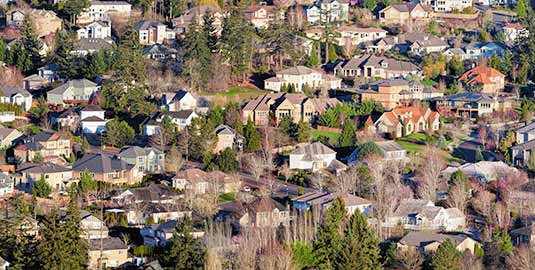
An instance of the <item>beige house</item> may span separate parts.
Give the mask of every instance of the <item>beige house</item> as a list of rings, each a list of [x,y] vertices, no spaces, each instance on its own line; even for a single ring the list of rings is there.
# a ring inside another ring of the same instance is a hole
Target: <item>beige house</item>
[[[368,42],[377,40],[386,37],[387,31],[380,28],[373,27],[365,28],[353,26],[341,26],[335,30],[341,35],[336,38],[337,42],[339,46],[344,46],[348,44],[354,45],[358,45],[364,42]]]
[[[433,11],[438,12],[450,12],[455,11],[460,12],[464,10],[464,9],[471,8],[472,6],[472,0],[456,0],[440,1],[428,0],[424,0],[420,2],[424,5],[427,5],[432,7]]]
[[[223,206],[216,219],[220,221],[229,221],[237,226],[244,227],[277,227],[281,225],[288,225],[290,220],[290,215],[289,208],[284,206],[278,202],[269,197],[263,196],[264,197],[259,197],[250,202],[233,202]]]
[[[466,235],[462,234],[448,234],[428,232],[418,232],[414,231],[410,232],[400,240],[397,244],[398,249],[403,250],[413,249],[423,254],[427,254],[434,253],[443,242],[447,240],[450,240],[458,251],[463,253],[467,251],[473,254],[475,249],[476,245],[480,245],[475,240]]]
[[[419,82],[415,81],[410,81],[403,79],[388,79],[374,82],[369,84],[364,88],[359,91],[361,101],[373,100],[373,101],[382,105],[385,109],[390,110],[402,106],[410,106],[415,101],[429,100],[437,97],[441,97],[445,94],[441,90],[431,87],[425,86]]]
[[[15,170],[20,176],[16,184],[20,188],[29,191],[31,191],[36,181],[43,177],[50,186],[56,192],[63,192],[67,190],[67,187],[73,183],[72,170],[71,168],[47,162],[45,163],[23,163]]]
[[[85,211],[81,211],[81,219],[80,224],[82,231],[81,237],[85,239],[97,239],[108,238],[108,229],[104,222],[89,212]]]
[[[125,1],[96,1],[94,0],[90,2],[90,6],[80,14],[77,18],[77,24],[85,24],[100,20],[109,21],[114,17],[119,18],[126,18],[130,17],[132,8],[131,4]]]
[[[466,225],[466,217],[458,208],[445,208],[436,206],[430,201],[418,199],[407,199],[400,202],[393,214],[388,217],[386,222],[381,225],[384,227],[394,227],[400,224],[406,229],[411,230],[433,230],[456,231],[464,229]]]
[[[432,15],[432,8],[418,3],[413,3],[407,2],[403,3],[391,5],[379,11],[379,15],[378,18],[380,23],[389,24],[396,24],[403,25],[408,23],[412,21],[425,21],[429,20]]]
[[[172,179],[172,186],[174,189],[183,190],[190,195],[201,195],[210,192],[219,194],[228,193],[234,193],[240,191],[241,187],[241,181],[237,178],[235,176],[224,173],[220,171],[215,171],[208,173],[196,168],[191,168],[178,172]]]
[[[248,102],[242,109],[242,120],[244,124],[250,119],[257,125],[265,125],[269,124],[270,120],[279,121],[285,117],[290,117],[295,124],[302,120],[313,122],[315,121],[317,116],[329,108],[336,106],[340,101],[334,98],[309,98],[303,94],[298,94],[278,93],[276,94],[269,94],[258,96],[254,99]],[[270,112],[274,117],[274,119],[270,119]]]
[[[218,8],[208,5],[198,6],[187,10],[179,17],[173,19],[172,22],[174,29],[178,34],[184,35],[189,29],[191,24],[194,23],[201,25],[203,24],[203,16],[207,13],[211,14],[214,19],[213,25],[216,29],[217,33],[220,34],[222,29],[225,12]]]
[[[108,268],[113,268],[118,267],[124,264],[129,261],[128,256],[128,246],[120,239],[116,237],[107,237],[109,238],[97,239],[93,239],[89,240],[89,249],[88,253],[89,261],[89,269],[94,270],[102,269],[103,267]]]
[[[227,148],[235,149],[239,151],[243,149],[245,138],[230,127],[226,125],[220,125],[215,128],[215,132],[218,139],[216,146],[213,153],[217,153]]]
[[[495,94],[501,91],[503,91],[505,83],[505,75],[497,70],[490,67],[478,66],[466,72],[460,76],[458,80],[466,85],[467,88],[478,90],[483,93],[490,94]]]
[[[437,131],[440,127],[440,113],[431,111],[429,108],[417,107],[400,107],[388,112],[384,112],[373,124],[373,126],[367,127],[382,136],[396,138],[419,132],[432,132]]]
[[[87,170],[96,181],[104,182],[116,185],[127,184],[132,184],[141,182],[142,180],[143,173],[138,173],[136,167],[119,158],[116,156],[101,152],[94,153],[87,153],[80,159],[76,160],[73,166],[73,179],[80,179],[83,172]]]
[[[382,56],[378,56],[371,54],[363,54],[341,62],[334,68],[334,72],[339,76],[351,79],[352,78],[357,78],[372,79],[376,78],[385,79],[403,78],[408,76],[415,77],[422,77],[422,73],[420,68],[411,62],[398,60],[396,59]]]
[[[24,134],[16,129],[0,127],[0,148],[6,149],[7,148],[11,147],[15,142],[21,138]]]
[[[275,77],[264,80],[264,88],[267,90],[272,90],[278,92],[282,90],[284,86],[288,87],[293,86],[297,92],[301,92],[305,90],[326,89],[334,89],[341,88],[341,79],[304,66],[297,66],[277,72]]]
[[[245,18],[249,20],[256,28],[263,29],[267,28],[272,21],[274,21],[277,17],[282,20],[284,19],[284,11],[280,10],[275,6],[270,6],[263,4],[255,5],[248,8],[244,11],[245,15]]]
[[[6,25],[19,27],[23,25],[23,22],[26,15],[29,16],[33,24],[35,33],[38,37],[42,37],[63,29],[63,21],[57,16],[55,12],[49,10],[39,9],[33,9],[27,10],[16,9],[6,12]]]
[[[36,155],[42,157],[46,161],[57,161],[70,156],[72,153],[71,142],[69,138],[65,137],[57,132],[51,131],[42,131],[40,133],[30,137],[23,143],[19,143],[14,150],[14,154],[19,160],[24,161],[32,162],[36,156]]]
[[[143,20],[137,22],[133,25],[134,30],[138,32],[139,42],[142,45],[148,45],[159,44],[163,43],[167,40],[175,40],[175,33],[172,29],[168,29],[166,25],[156,21],[147,21]]]

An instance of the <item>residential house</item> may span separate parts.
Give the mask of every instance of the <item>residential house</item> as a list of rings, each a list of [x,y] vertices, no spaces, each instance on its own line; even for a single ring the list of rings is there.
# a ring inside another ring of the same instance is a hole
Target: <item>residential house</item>
[[[512,159],[514,164],[516,165],[523,166],[527,166],[528,162],[532,159],[532,154],[534,153],[535,147],[535,140],[531,140],[517,145],[511,147]]]
[[[110,21],[114,17],[122,18],[126,18],[130,17],[131,11],[131,4],[125,1],[96,1],[92,0],[89,7],[83,11],[77,18],[77,24],[85,24],[97,21]]]
[[[508,95],[493,96],[483,93],[469,92],[460,93],[442,97],[438,97],[433,100],[436,104],[437,109],[443,116],[451,115],[457,117],[473,119],[496,112],[504,112],[511,111],[513,108],[514,98]]]
[[[403,3],[391,5],[379,11],[379,15],[378,18],[380,23],[389,24],[395,24],[404,25],[410,22],[415,21],[428,21],[432,15],[432,8],[428,6],[417,3],[407,2]]]
[[[55,192],[66,192],[68,187],[74,182],[73,177],[72,168],[48,162],[43,163],[24,163],[17,167],[16,172],[19,176],[16,180],[16,187],[28,192],[31,192],[36,182],[43,178]]]
[[[195,168],[179,171],[172,179],[172,187],[175,189],[187,191],[190,193],[198,195],[208,193],[210,186],[210,178],[208,173],[199,169]]]
[[[176,204],[181,196],[175,192],[172,188],[165,185],[159,184],[153,184],[144,187],[132,188],[127,189],[113,197],[111,199],[112,202],[122,207],[130,205],[145,203],[168,204]]]
[[[77,31],[76,30],[78,39],[83,39],[81,38],[90,39],[102,39],[111,38],[111,21],[95,21],[83,26],[81,26]]]
[[[242,118],[242,122],[245,123],[250,119],[257,125],[266,125],[270,123],[270,113],[275,117],[274,121],[278,122],[285,117],[290,117],[293,122],[297,123],[303,119],[304,121],[314,122],[319,115],[329,108],[336,106],[340,101],[334,98],[309,98],[302,94],[275,93],[277,94],[269,94],[258,96],[254,99],[248,102],[241,110]]]
[[[21,106],[26,111],[30,110],[32,106],[32,95],[27,91],[19,87],[7,86],[0,85],[0,103],[4,103],[13,104]]]
[[[81,56],[86,56],[102,50],[112,50],[114,47],[112,39],[108,38],[82,38],[74,42],[74,48],[70,53],[74,55]]]
[[[505,56],[506,49],[504,47],[501,43],[493,42],[481,42],[473,42],[465,46],[466,53],[466,57],[470,59],[474,59],[476,60],[482,58],[490,58],[496,54],[501,57]]]
[[[139,173],[153,173],[164,172],[165,156],[164,152],[158,149],[151,147],[147,147],[143,148],[136,146],[124,146],[120,151],[118,155],[119,158],[125,161],[129,164],[134,165]]]
[[[407,158],[407,153],[406,149],[401,146],[393,140],[388,140],[386,141],[379,141],[373,142],[377,145],[381,152],[381,156],[383,160],[387,161],[394,160],[403,160]],[[359,148],[357,148],[346,158],[347,164],[351,166],[357,164],[359,161]]]
[[[135,167],[113,155],[102,152],[98,152],[94,153],[87,153],[81,158],[75,161],[73,168],[73,179],[80,179],[82,173],[87,170],[92,177],[97,181],[104,182],[116,185],[137,183],[141,181],[142,177],[135,178],[136,173],[135,171]]]
[[[176,112],[184,110],[195,110],[197,107],[197,99],[189,92],[184,90],[180,90],[174,93],[165,93],[162,97],[162,104],[168,112]]]
[[[520,246],[524,245],[529,247],[533,247],[535,244],[535,225],[532,221],[529,225],[515,229],[511,230],[509,234],[510,234],[512,243],[516,246]]]
[[[391,50],[404,54],[419,55],[423,55],[429,53],[437,53],[446,50],[449,46],[444,40],[431,34],[420,32],[409,32],[390,37],[386,37],[379,40],[372,45],[368,45],[368,51],[377,52],[383,52]]]
[[[365,42],[371,42],[383,38],[385,38],[388,32],[380,28],[371,27],[365,28],[353,26],[344,26],[337,27],[336,32],[338,32],[340,36],[336,38],[337,42],[339,46],[344,46],[348,44],[355,45],[355,46]]]
[[[438,89],[429,86],[425,86],[421,83],[417,81],[411,81],[403,79],[387,79],[373,82],[366,85],[358,91],[360,95],[361,102],[371,100],[383,106],[387,111],[402,106],[409,106],[418,101],[430,100],[437,97],[441,97],[444,95],[442,91]]]
[[[142,134],[145,136],[152,136],[158,134],[161,124],[164,118],[168,117],[175,126],[177,131],[182,130],[191,124],[192,120],[199,116],[192,110],[183,110],[179,111],[158,112],[147,118],[142,124]]]
[[[80,126],[80,115],[76,108],[75,107],[71,107],[56,115],[52,115],[51,121],[53,125],[56,124],[61,128],[66,128],[73,132],[77,131]]]
[[[316,143],[307,144],[300,146],[289,154],[289,169],[300,169],[316,171],[323,169],[326,169],[338,172],[347,168],[347,166],[341,162],[336,159],[336,152],[320,142],[314,142]]]
[[[7,149],[14,145],[20,140],[21,140],[24,135],[24,134],[16,129],[1,127],[0,128],[0,149]]]
[[[325,89],[334,89],[341,88],[341,79],[328,75],[316,70],[303,66],[296,66],[277,72],[275,77],[264,80],[264,88],[267,90],[272,90],[278,92],[282,90],[284,86],[288,87],[293,86],[298,93],[306,90]]]
[[[432,111],[428,108],[418,107],[400,107],[388,112],[384,112],[369,128],[373,131],[383,136],[394,138],[410,135],[410,134],[420,132],[433,132],[438,130],[440,126],[440,113]]]
[[[208,173],[208,176],[212,183],[212,187],[217,194],[232,193],[236,193],[240,191],[242,186],[242,181],[240,181],[240,177],[235,175],[229,174],[216,170]]]
[[[21,27],[23,24],[24,18],[28,15],[33,23],[34,27],[34,32],[37,37],[42,37],[54,33],[63,29],[63,20],[58,17],[55,12],[50,10],[38,9],[23,10],[19,9],[14,9],[6,12],[6,25],[9,26]]]
[[[478,66],[466,72],[459,77],[458,81],[464,83],[465,87],[472,90],[472,91],[480,89],[480,92],[487,94],[495,94],[503,90],[505,81],[505,75],[497,70],[490,67],[482,66]]]
[[[105,110],[101,109],[98,105],[86,105],[80,112],[80,121],[81,125],[82,133],[87,134],[99,134],[105,131],[106,127],[106,123],[110,120],[105,120]]]
[[[135,23],[133,27],[136,32],[137,30],[139,37],[139,43],[142,45],[152,45],[158,43],[163,43],[166,41],[175,39],[175,33],[172,29],[168,29],[166,25],[156,21],[147,21],[143,20]]]
[[[251,22],[256,28],[261,29],[265,29],[277,18],[283,21],[284,17],[284,12],[279,10],[276,6],[267,5],[263,4],[258,4],[260,5],[255,5],[248,8],[244,10],[245,18]]]
[[[535,139],[535,121],[531,123],[526,125],[516,130],[516,143],[518,144],[522,144],[531,141]]]
[[[95,270],[102,269],[102,266],[112,268],[119,267],[128,262],[129,262],[128,255],[128,246],[120,239],[116,237],[107,237],[109,238],[97,239],[89,239],[88,262],[88,269]]]
[[[325,192],[321,192],[313,191],[292,199],[292,207],[300,211],[305,211],[309,210],[313,208],[321,208],[317,210],[323,211],[327,209],[334,201],[335,199],[340,198],[343,200],[345,207],[347,211],[348,215],[352,215],[357,209],[364,215],[370,215],[372,212],[372,204],[369,200],[347,193],[333,192],[335,193]]]
[[[32,162],[37,155],[47,161],[58,161],[66,157],[70,157],[72,153],[72,148],[70,139],[57,132],[44,130],[35,135],[29,137],[15,147],[14,152],[14,156],[18,158],[18,160],[23,161]]]
[[[174,203],[170,204],[166,203],[139,203],[125,206],[125,213],[127,218],[128,224],[132,226],[141,225],[147,224],[147,220],[151,220],[157,223],[161,223],[166,221],[173,220],[182,219],[187,216],[190,217],[192,212],[193,211],[185,209],[178,204]]]
[[[98,91],[100,87],[93,82],[86,79],[77,79],[73,80],[69,80],[64,84],[54,89],[47,92],[47,102],[50,104],[67,106],[70,105],[75,105],[83,103],[88,103]]]
[[[81,215],[80,225],[81,229],[81,238],[88,239],[88,240],[95,239],[103,239],[109,237],[108,233],[108,229],[104,221],[98,218],[94,215],[89,212],[85,211],[81,211],[80,215]]]
[[[206,5],[202,6],[197,6],[193,8],[187,10],[180,16],[172,20],[173,25],[174,29],[178,34],[185,35],[193,22],[199,25],[203,25],[203,15],[208,13],[214,18],[213,25],[216,30],[217,34],[220,34],[222,29],[223,24],[223,20],[225,16],[225,12],[218,8],[214,7],[210,5]]]
[[[33,90],[37,90],[41,89],[45,86],[54,81],[58,79],[57,73],[58,67],[55,63],[50,63],[42,67],[38,68],[37,73],[24,78],[24,89],[28,91]]]
[[[443,53],[447,61],[450,61],[451,59],[456,58],[462,61],[469,59],[469,58],[466,54],[465,50],[461,48],[447,48]]]
[[[3,172],[0,172],[0,197],[7,196],[13,193],[15,187],[14,183],[15,183],[14,179],[7,174]],[[2,265],[1,258],[0,256],[0,258],[0,270]]]
[[[351,78],[359,77],[367,79],[379,78],[384,79],[402,78],[410,76],[413,77],[421,77],[422,75],[420,68],[413,63],[386,57],[373,55],[363,54],[338,63],[334,69],[335,74],[342,77]]]
[[[318,0],[313,5],[309,6],[306,10],[307,21],[312,24],[318,24],[322,22],[331,23],[331,22],[348,21],[349,17],[349,3],[345,1],[341,0]]]
[[[158,224],[153,224],[150,226],[141,229],[140,233],[143,238],[144,245],[151,247],[167,247],[169,241],[173,236],[176,231],[176,226],[179,220],[171,220]],[[203,236],[204,232],[200,231],[194,227],[190,235],[194,238],[199,238]]]
[[[216,146],[213,153],[218,153],[223,150],[227,148],[234,149],[240,151],[242,150],[245,142],[245,137],[244,137],[229,126],[221,124],[215,128],[215,132],[218,139]]]
[[[418,199],[408,199],[400,202],[393,214],[388,218],[386,223],[382,223],[384,227],[393,227],[401,224],[405,229],[416,230],[433,230],[456,231],[464,229],[466,221],[465,216],[458,208],[450,208],[446,209],[442,207],[437,207],[430,201]]]
[[[438,248],[444,241],[449,240],[459,252],[463,253],[467,251],[474,255],[475,248],[478,244],[475,240],[468,236],[464,234],[447,234],[430,232],[416,231],[411,231],[400,240],[397,244],[398,249],[405,251],[405,250],[412,249],[417,251],[425,255],[430,254],[436,252]]]
[[[504,175],[513,175],[519,171],[515,168],[508,165],[502,161],[481,161],[476,163],[466,163],[459,166],[450,166],[443,170],[441,173],[444,179],[450,179],[451,175],[456,172],[461,171],[469,179],[474,180],[482,184],[497,180]]]
[[[178,58],[178,51],[175,49],[165,45],[156,43],[151,45],[144,48],[143,49],[143,54],[148,58],[153,60],[164,61],[176,59]]]
[[[281,225],[288,225],[290,220],[290,213],[289,209],[280,203],[269,197],[263,196],[264,197],[259,197],[249,202],[235,201],[222,206],[221,209],[217,215],[216,220],[229,222],[234,226],[238,228],[241,227],[277,227]]]
[[[450,0],[446,1],[426,0],[422,0],[421,4],[429,6],[431,6],[434,12],[460,12],[466,9],[468,9],[472,7],[472,0]]]
[[[526,27],[519,23],[507,23],[502,27],[501,31],[505,36],[505,41],[510,42],[515,42],[518,38],[527,37],[525,36],[529,35],[529,31],[526,28]]]

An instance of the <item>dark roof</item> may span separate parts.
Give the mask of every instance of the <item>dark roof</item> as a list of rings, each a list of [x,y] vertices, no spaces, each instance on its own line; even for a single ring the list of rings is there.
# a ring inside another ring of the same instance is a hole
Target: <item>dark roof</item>
[[[530,133],[535,132],[535,121],[522,127],[517,130],[517,132],[522,133]]]
[[[10,97],[16,94],[21,94],[26,97],[31,95],[29,92],[23,89],[18,87],[8,86],[4,86],[0,85],[0,93],[1,95],[6,97]]]
[[[401,244],[410,246],[415,247],[422,247],[434,242],[443,243],[446,239],[450,239],[453,243],[456,246],[469,237],[467,235],[461,234],[454,235],[452,234],[444,234],[428,232],[420,231],[422,232],[416,232],[414,231],[409,233],[399,241]]]
[[[106,39],[94,38],[82,38],[75,43],[74,48],[75,51],[87,51],[94,50],[109,49],[113,48],[113,44],[112,44],[111,40]]]
[[[70,171],[73,169],[53,163],[47,162],[39,164],[35,163],[24,163],[18,166],[16,170],[17,173],[22,173],[43,174],[50,173],[65,172]]]
[[[124,250],[128,249],[127,245],[120,239],[116,237],[107,237],[109,238],[97,239],[90,239],[90,250],[100,250],[102,245],[103,250]]]
[[[97,105],[91,104],[86,106],[80,111],[103,111],[103,109],[102,109]]]
[[[155,21],[148,21],[142,20],[137,22],[136,22],[133,27],[136,31],[142,30],[146,30],[150,28],[161,26],[165,26],[165,25],[159,22]]]
[[[486,101],[492,101],[492,97],[489,95],[481,93],[473,92],[462,92],[464,93],[460,93],[446,96],[443,98],[447,100],[460,101],[469,101],[473,102]]]
[[[133,194],[137,201],[143,201],[148,202],[169,199],[177,198],[178,194],[169,187],[165,185],[159,184],[153,184],[146,187],[132,188],[128,190]]]
[[[64,84],[48,92],[48,93],[57,94],[62,94],[67,90],[71,88],[78,89],[85,88],[89,88],[91,87],[96,88],[97,84],[89,80],[85,79],[77,79],[75,80],[70,80]]]
[[[75,161],[73,168],[73,170],[78,171],[83,171],[87,168],[90,172],[99,173],[106,173],[110,172],[119,171],[129,170],[134,167],[114,156],[100,152],[96,153],[88,153],[84,155],[81,159]]]
[[[143,148],[138,146],[124,146],[120,151],[118,155],[119,156],[123,158],[133,158],[141,156],[144,156],[150,153],[150,151],[154,151],[159,154],[160,154],[164,153],[158,149],[151,147],[147,147]]]

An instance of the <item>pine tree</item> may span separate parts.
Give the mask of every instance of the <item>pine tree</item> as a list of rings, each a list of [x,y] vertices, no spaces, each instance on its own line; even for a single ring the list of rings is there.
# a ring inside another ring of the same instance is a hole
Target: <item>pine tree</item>
[[[34,182],[34,185],[32,191],[38,197],[45,198],[49,197],[52,192],[52,188],[49,184],[45,179],[43,175],[42,175],[38,181]]]
[[[315,67],[319,65],[321,61],[319,55],[320,45],[319,42],[314,42],[312,46],[312,48],[309,55],[307,57],[306,65],[309,67]]]
[[[0,41],[0,62],[5,62],[7,57],[7,48],[5,43],[1,38]]]
[[[462,258],[463,258],[462,254],[457,250],[453,244],[450,239],[446,239],[438,248],[436,252],[433,255],[431,261],[431,269],[436,270],[462,270]]]
[[[249,151],[253,152],[261,150],[261,141],[260,134],[257,128],[254,123],[251,119],[249,119],[244,129],[244,135],[246,142],[246,149]]]
[[[345,235],[343,247],[341,254],[341,258],[339,262],[339,269],[349,269],[376,270],[383,269],[380,260],[379,240],[376,236],[374,231],[369,227],[366,219],[357,208],[351,217],[345,229]]]
[[[202,28],[203,34],[206,38],[207,42],[207,45],[211,52],[215,52],[217,50],[218,42],[217,33],[217,29],[215,25],[214,26],[215,20],[211,13],[207,11],[203,16],[202,18],[203,24]]]
[[[34,25],[29,16],[25,16],[21,30],[22,39],[21,39],[23,47],[24,47],[28,54],[30,63],[25,71],[26,72],[33,69],[35,66],[39,66],[41,63],[41,56],[39,52],[41,47],[39,40],[34,30]]]
[[[90,6],[90,1],[88,0],[67,0],[64,2],[64,6],[63,10],[66,14],[70,16],[71,22],[74,25],[76,22],[76,17],[80,15],[82,11]]]
[[[135,130],[126,122],[115,118],[107,123],[106,124],[106,136],[103,137],[105,144],[115,147],[122,147],[135,139]]]
[[[211,153],[214,149],[214,145],[217,139],[213,128],[210,124],[205,117],[198,117],[193,119],[191,124],[188,128],[187,132],[182,132],[181,135],[183,137],[179,139],[178,142],[187,141],[187,157],[199,161],[201,161],[205,157],[207,153]],[[186,146],[182,148],[186,151]]]
[[[236,172],[239,168],[239,163],[237,160],[235,151],[232,149],[227,147],[222,151],[221,151],[216,159],[216,164],[218,169],[226,173]]]
[[[450,74],[454,76],[458,76],[464,73],[464,66],[462,61],[456,56],[450,60],[449,65]]]
[[[236,9],[232,9],[229,16],[224,18],[220,42],[220,49],[225,60],[228,61],[231,67],[231,72],[234,80],[245,81],[252,68],[251,64],[252,60],[253,43],[254,29],[249,21],[245,19],[242,12]]]
[[[88,244],[85,239],[81,238],[82,230],[80,225],[81,221],[81,215],[77,198],[72,197],[66,213],[66,219],[65,224],[62,224],[65,242],[63,244],[63,248],[69,252],[66,256],[66,260],[69,265],[69,270],[82,270],[87,269],[88,263]]]
[[[354,146],[356,142],[356,130],[355,125],[350,119],[346,119],[343,126],[342,131],[338,139],[338,143],[340,147],[347,147]]]
[[[346,211],[344,203],[341,198],[337,198],[330,207],[326,210],[325,218],[323,223],[318,230],[317,237],[313,244],[314,248],[314,253],[318,268],[324,270],[330,270],[337,269],[336,265],[340,260],[344,242],[341,232],[345,222]]]
[[[309,142],[311,138],[311,126],[309,122],[307,121],[301,120],[298,124],[297,126],[296,139],[299,142]]]
[[[74,57],[71,53],[74,47],[73,42],[73,36],[65,31],[61,31],[56,34],[56,48],[55,53],[53,57],[54,61],[58,66],[58,75],[62,78],[70,78],[77,77],[78,72],[78,68],[75,62]]]
[[[185,40],[185,53],[184,57],[185,69],[186,74],[191,77],[191,87],[197,89],[201,89],[207,84],[210,77],[211,55],[211,50],[208,44],[208,37],[200,26],[194,23],[186,35]]]
[[[201,270],[204,266],[204,261],[205,249],[198,239],[193,238],[192,233],[192,225],[190,217],[185,217],[183,220],[177,223],[176,230],[169,244],[170,246],[164,257],[164,263],[169,269],[178,270]]]
[[[517,17],[521,19],[525,19],[527,17],[528,13],[528,9],[530,8],[527,0],[518,0],[516,3],[515,10]]]
[[[481,147],[477,147],[476,149],[475,156],[475,160],[476,162],[483,161],[484,159],[484,158]]]
[[[60,223],[57,211],[53,207],[51,212],[45,219],[41,227],[40,234],[41,239],[38,246],[38,252],[40,260],[40,265],[41,269],[58,270],[66,270],[71,268],[67,259],[68,250],[65,250],[65,246],[64,244],[66,240],[62,231],[62,227]]]

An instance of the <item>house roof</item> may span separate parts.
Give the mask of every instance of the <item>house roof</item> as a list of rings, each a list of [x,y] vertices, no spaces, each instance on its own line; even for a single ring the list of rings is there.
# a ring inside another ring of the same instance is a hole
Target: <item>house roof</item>
[[[140,156],[144,156],[148,155],[151,151],[153,151],[158,154],[162,154],[163,152],[158,149],[151,147],[147,147],[143,148],[138,146],[124,146],[120,151],[118,155],[119,157],[124,158],[136,158]]]
[[[336,154],[336,152],[330,148],[326,146],[320,142],[315,142],[313,143],[300,146],[289,154],[292,155],[299,155],[312,156],[321,155]]]
[[[98,239],[90,239],[90,250],[100,250],[102,246],[103,251],[104,250],[127,250],[128,246],[119,238],[115,237],[106,237],[108,238]]]
[[[113,47],[113,41],[109,39],[93,38],[82,38],[75,42],[74,49],[74,51],[88,51],[106,49],[112,49]]]
[[[447,47],[448,45],[445,41],[438,37],[431,34],[426,33],[422,32],[408,32],[410,33],[406,33],[398,35],[397,38],[398,39],[397,43],[405,43],[416,44],[420,46],[421,47],[431,47],[442,46]]]
[[[27,97],[32,95],[27,91],[21,88],[17,87],[10,86],[0,85],[0,94],[5,97],[11,97],[17,94],[20,94],[26,97]]]
[[[492,96],[491,96],[487,94],[475,92],[464,92],[460,93],[446,96],[439,99],[442,99],[454,101],[458,101],[477,102],[484,101],[489,102],[493,100]]]
[[[518,131],[515,132],[520,133],[531,133],[535,132],[535,121],[532,122],[516,130]]]
[[[98,105],[91,104],[86,106],[80,111],[86,112],[90,112],[105,111],[98,106]]]
[[[399,71],[412,72],[421,70],[419,67],[412,63],[382,56],[364,54],[359,56],[356,56],[348,60],[343,61],[337,65],[339,68],[353,70],[361,69],[367,66],[372,66],[376,68],[383,68],[394,71]]]
[[[530,150],[535,149],[535,140],[532,140],[525,142],[521,144],[516,145],[511,148],[513,150],[521,150],[525,151],[526,150]]]
[[[2,140],[8,136],[12,133],[15,132],[19,132],[15,129],[2,127],[0,127],[0,140]],[[22,133],[21,134],[22,136]]]
[[[467,238],[470,238],[466,235],[462,234],[452,235],[454,234],[443,234],[430,232],[420,231],[411,231],[398,242],[401,244],[413,247],[422,247],[426,246],[431,243],[436,242],[443,243],[446,239],[450,239],[456,247]]]
[[[141,20],[141,21],[136,22],[133,27],[135,31],[146,30],[147,30],[151,28],[155,28],[161,26],[166,26],[160,22],[154,21]]]
[[[179,52],[175,49],[168,46],[161,44],[157,43],[143,48],[143,54],[175,54]]]
[[[502,27],[505,28],[509,28],[519,30],[525,29],[525,27],[520,23],[507,23]]]
[[[54,163],[47,162],[45,163],[24,163],[18,166],[16,170],[17,173],[43,174],[53,173],[66,172],[72,171],[72,168],[67,167],[59,165]]]
[[[73,170],[78,171],[83,171],[86,169],[94,173],[107,173],[109,172],[131,170],[134,167],[124,161],[117,158],[117,157],[101,152],[95,153],[89,153],[85,154],[82,158],[75,161],[73,168]]]
[[[401,201],[399,205],[394,213],[394,216],[407,216],[413,214],[415,214],[421,212],[423,208],[429,205],[433,205],[432,201],[417,199],[408,199]]]
[[[85,79],[80,79],[70,80],[66,83],[48,92],[48,93],[53,94],[62,94],[69,89],[78,90],[82,90],[85,88],[96,88],[97,84],[91,81],[84,78]]]
[[[101,118],[97,116],[91,116],[87,117],[81,120],[83,122],[106,122],[106,120]]]
[[[295,67],[291,67],[278,72],[277,73],[277,74],[294,75],[298,76],[301,75],[306,75],[314,73],[321,73],[313,69],[303,66],[293,66]]]
[[[374,143],[385,152],[398,151],[403,151],[406,149],[404,148],[394,141],[393,140],[390,140],[386,141],[378,141]]]
[[[298,202],[306,202],[312,205],[318,204],[325,205],[330,205],[336,198],[341,197],[344,202],[345,206],[350,206],[367,205],[372,203],[368,200],[348,193],[334,192],[335,193],[324,192],[320,192],[314,191],[316,192],[310,192],[300,196],[291,201]]]
[[[204,171],[197,168],[191,168],[189,169],[183,170],[178,172],[173,178],[178,179],[184,179],[190,183],[197,182],[207,181],[208,177],[208,173]]]
[[[207,12],[211,14],[220,13],[224,12],[221,9],[214,7],[210,5],[205,5],[203,6],[199,6],[186,10],[182,15],[178,17],[173,19],[173,24],[178,27],[182,27],[187,26],[191,23],[194,17],[198,17],[202,16]]]
[[[431,7],[425,5],[421,5],[417,3],[399,3],[401,4],[396,4],[389,6],[401,12],[412,12],[417,6],[421,6],[424,10],[429,11],[427,12],[431,11]],[[382,11],[386,9],[386,8],[382,10],[380,11]]]
[[[387,33],[387,31],[383,29],[375,27],[368,27],[362,28],[364,27],[358,27],[353,25],[349,26],[348,25],[344,25],[339,27],[336,29],[338,32],[349,32],[368,33]]]
[[[159,184],[152,184],[145,187],[131,188],[127,190],[133,194],[134,198],[138,201],[148,202],[159,201],[167,199],[171,199],[178,198],[178,194],[169,187],[165,185]]]
[[[458,81],[466,81],[470,84],[492,84],[496,83],[489,78],[499,77],[504,78],[506,76],[497,70],[490,67],[478,66],[466,72],[459,77]]]

